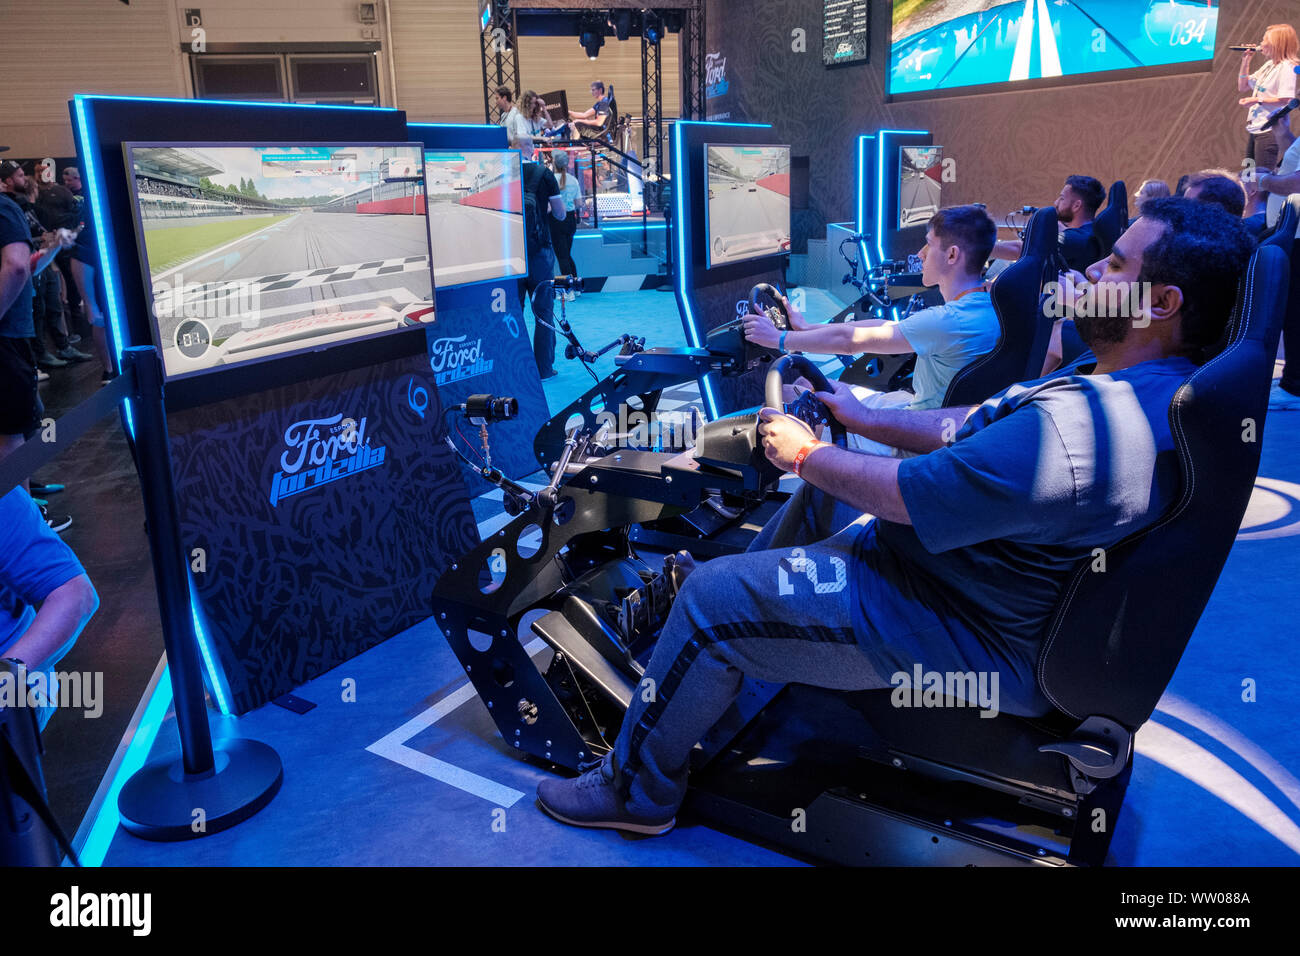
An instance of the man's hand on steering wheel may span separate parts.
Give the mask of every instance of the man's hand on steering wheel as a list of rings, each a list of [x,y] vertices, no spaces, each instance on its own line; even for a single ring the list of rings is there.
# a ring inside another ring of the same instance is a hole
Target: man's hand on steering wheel
[[[849,385],[840,381],[831,381],[833,392],[815,392],[814,395],[848,431],[861,434],[863,428],[868,422],[869,411],[855,395]]]
[[[816,438],[811,429],[803,422],[796,418],[769,407],[759,410],[760,424],[758,429],[767,459],[782,472],[793,472],[795,458],[802,449]]]
[[[744,316],[744,333],[747,340],[762,347],[775,349],[779,346],[780,332],[770,318],[765,315],[751,313]]]

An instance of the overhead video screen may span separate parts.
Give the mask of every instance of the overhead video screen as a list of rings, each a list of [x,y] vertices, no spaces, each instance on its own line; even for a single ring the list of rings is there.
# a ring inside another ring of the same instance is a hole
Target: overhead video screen
[[[1196,64],[1213,59],[1218,23],[1218,0],[975,0],[894,0],[889,81],[890,94],[936,92],[974,86],[1078,76],[1126,70]]]
[[[480,151],[426,150],[424,169],[436,285],[445,287],[527,274],[526,245],[523,209],[521,155],[516,151]]]
[[[790,179],[790,146],[706,145],[708,268],[789,252],[791,231]]]
[[[927,223],[941,208],[942,164],[942,147],[932,146],[902,146],[900,150],[899,207],[899,229],[905,229]]]
[[[433,319],[433,285],[420,144],[338,145],[126,144],[140,250],[151,288],[155,331],[169,378],[402,330]]]

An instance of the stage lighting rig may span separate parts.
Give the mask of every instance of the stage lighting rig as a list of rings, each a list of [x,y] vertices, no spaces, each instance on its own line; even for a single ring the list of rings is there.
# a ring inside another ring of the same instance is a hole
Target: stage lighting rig
[[[643,35],[647,42],[653,45],[661,42],[665,32],[663,20],[658,14],[648,9],[643,15]]]
[[[580,42],[590,59],[594,60],[598,57],[600,49],[604,44],[604,37],[605,21],[601,16],[585,16],[580,22],[579,28],[580,32]]]

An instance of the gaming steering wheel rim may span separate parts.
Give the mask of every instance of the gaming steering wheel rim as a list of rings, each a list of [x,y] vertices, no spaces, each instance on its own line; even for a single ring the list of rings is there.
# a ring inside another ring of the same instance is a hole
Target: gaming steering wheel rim
[[[802,354],[786,354],[772,364],[767,373],[765,381],[765,402],[768,407],[780,410],[784,409],[783,389],[785,373],[792,368],[803,374],[813,386],[814,390],[828,393],[833,391],[831,384],[819,367]],[[832,443],[841,448],[847,448],[847,430],[827,407],[826,413]]]
[[[765,315],[772,319],[775,326],[781,330],[790,330],[790,319],[781,301],[781,294],[775,287],[768,283],[760,283],[752,288],[749,297],[750,313],[758,315]],[[758,300],[762,297],[769,299],[771,304],[765,307],[761,306]],[[771,313],[774,311],[780,316],[780,321]]]

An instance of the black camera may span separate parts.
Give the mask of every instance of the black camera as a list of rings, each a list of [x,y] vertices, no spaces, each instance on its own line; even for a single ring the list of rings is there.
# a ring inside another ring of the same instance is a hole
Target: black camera
[[[513,419],[518,415],[518,402],[516,398],[497,396],[486,394],[469,395],[464,406],[464,414],[471,424],[481,425]]]
[[[554,287],[557,290],[574,291],[583,291],[583,280],[577,276],[561,276],[554,279]]]

